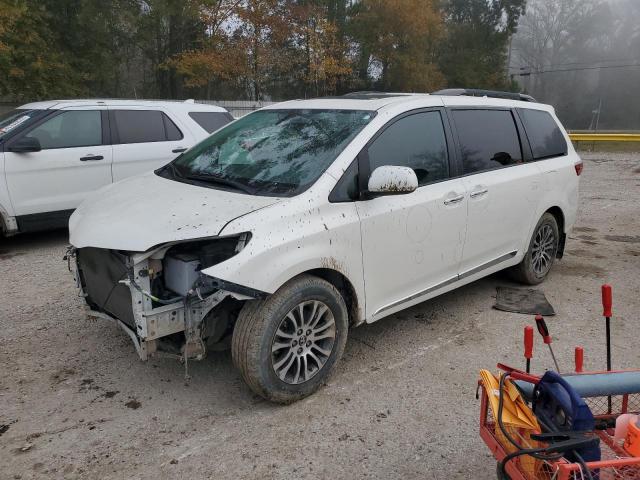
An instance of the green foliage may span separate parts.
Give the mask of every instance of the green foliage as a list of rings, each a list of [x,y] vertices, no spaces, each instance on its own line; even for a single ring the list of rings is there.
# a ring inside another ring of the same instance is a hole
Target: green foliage
[[[526,0],[100,0],[0,0],[0,99],[21,101],[55,97],[94,96],[176,98],[245,98],[266,99],[337,94],[357,88],[405,91],[427,91],[447,86],[509,88],[505,73],[506,46],[515,29]]]
[[[467,87],[505,89],[512,88],[512,84],[507,75],[506,68],[506,61],[508,53],[508,44],[517,27],[520,16],[524,13],[526,0],[445,0],[443,6],[447,30],[446,38],[442,45],[439,63],[450,87]]]

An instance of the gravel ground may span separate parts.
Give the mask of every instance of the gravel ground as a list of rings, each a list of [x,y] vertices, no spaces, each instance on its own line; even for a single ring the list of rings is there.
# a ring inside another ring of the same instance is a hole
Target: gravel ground
[[[494,368],[498,360],[522,366],[521,339],[523,326],[533,320],[526,316],[492,310],[496,286],[511,284],[503,275],[495,275],[351,333],[344,358],[329,384],[310,398],[286,407],[272,405],[251,394],[234,369],[228,352],[214,353],[201,363],[190,363],[193,380],[185,386],[182,366],[169,358],[140,362],[126,334],[106,322],[87,320],[63,258],[67,237],[64,231],[0,240],[0,360],[3,370],[0,381],[0,478],[279,478],[494,478],[495,463],[477,434],[479,403],[474,397],[479,368]],[[639,154],[585,154],[579,222],[569,239],[565,258],[555,267],[542,287],[558,314],[549,321],[560,366],[570,367],[575,344],[585,345],[586,368],[603,369],[605,356],[599,290],[604,281],[614,284],[613,359],[615,367],[639,367],[638,330],[640,251],[640,158]],[[552,366],[549,354],[538,339],[533,364],[535,371]]]

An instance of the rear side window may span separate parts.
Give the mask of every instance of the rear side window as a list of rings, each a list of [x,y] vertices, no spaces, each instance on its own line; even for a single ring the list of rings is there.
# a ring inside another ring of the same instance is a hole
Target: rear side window
[[[456,127],[460,144],[463,168],[463,173],[467,174],[499,168],[523,162],[520,141],[515,122],[511,111],[505,110],[487,110],[475,109],[473,110],[453,110],[452,114]]]
[[[551,115],[545,111],[529,109],[519,109],[519,113],[525,128],[531,147],[534,159],[538,160],[558,156],[565,156],[568,152],[567,147],[567,143],[559,127]]]
[[[102,129],[101,112],[97,110],[83,110],[81,111],[65,111],[46,121],[26,134],[26,137],[34,138],[38,140],[42,149],[50,149],[69,148],[102,145]]]
[[[166,114],[160,111],[152,110],[116,110],[111,112],[115,126],[116,138],[116,143],[122,144],[143,143],[171,141],[176,141],[183,138],[182,133]]]
[[[212,133],[233,120],[233,117],[229,114],[225,112],[189,112],[188,115],[200,126],[209,133]]]
[[[449,170],[446,139],[441,114],[436,111],[414,114],[401,118],[383,131],[368,148],[370,171],[373,172],[377,167],[389,165],[410,167],[415,171],[419,184],[422,185],[447,178],[449,174]]]

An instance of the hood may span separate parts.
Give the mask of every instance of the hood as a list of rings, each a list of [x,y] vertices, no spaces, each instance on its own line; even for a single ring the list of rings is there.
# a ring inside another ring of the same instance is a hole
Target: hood
[[[69,224],[71,244],[77,248],[92,247],[141,252],[163,243],[216,236],[228,222],[243,215],[279,202],[279,198],[249,195],[182,183],[160,177],[151,172],[146,174],[129,178],[101,189],[84,201],[71,217]]]

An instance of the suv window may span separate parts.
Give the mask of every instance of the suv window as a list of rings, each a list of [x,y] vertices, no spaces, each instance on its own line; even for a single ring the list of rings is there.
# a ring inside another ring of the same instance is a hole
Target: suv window
[[[523,161],[519,136],[512,113],[507,110],[459,110],[455,109],[452,113],[459,139],[462,158],[463,172],[465,174],[489,170],[520,163]]]
[[[551,115],[545,111],[529,109],[519,109],[519,113],[525,128],[527,136],[531,145],[533,156],[536,160],[558,156],[565,156],[568,152],[567,147],[567,143],[559,127]]]
[[[233,120],[233,117],[229,114],[225,112],[189,112],[188,115],[200,126],[209,133],[212,133]]]
[[[38,140],[42,149],[48,149],[69,148],[102,145],[102,127],[101,112],[98,110],[80,110],[78,111],[65,111],[46,121],[26,134],[26,137],[34,138]]]
[[[122,144],[143,143],[171,141],[175,141],[183,138],[182,133],[167,115],[160,111],[154,110],[113,110],[112,115],[115,125],[114,129],[117,134],[116,139],[116,143]]]
[[[401,118],[383,131],[368,148],[370,171],[373,172],[378,167],[387,165],[406,166],[414,170],[418,179],[419,185],[422,185],[447,178],[449,174],[448,156],[446,139],[441,114],[437,111],[431,111],[414,114]]]

